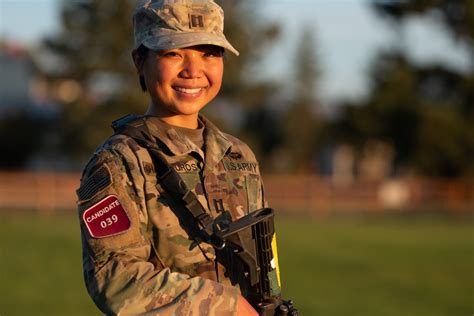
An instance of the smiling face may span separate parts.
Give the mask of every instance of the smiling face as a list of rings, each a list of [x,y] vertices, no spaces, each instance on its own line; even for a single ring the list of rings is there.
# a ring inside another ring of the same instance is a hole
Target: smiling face
[[[183,127],[196,128],[199,111],[203,108],[217,95],[221,87],[223,72],[223,51],[220,47],[209,45],[199,45],[190,47],[166,50],[157,52],[149,50],[144,60],[141,60],[136,51],[132,54],[139,73],[143,77],[152,101],[147,113],[159,117],[169,124]]]

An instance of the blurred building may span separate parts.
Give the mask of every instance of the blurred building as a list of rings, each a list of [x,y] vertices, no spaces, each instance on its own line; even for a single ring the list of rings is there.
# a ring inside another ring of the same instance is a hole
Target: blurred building
[[[30,97],[30,87],[32,84],[34,73],[32,63],[24,50],[21,47],[10,44],[0,48],[0,114],[10,109],[20,107],[25,108],[33,105],[32,99]]]
[[[0,43],[0,116],[4,116],[12,113],[21,112],[43,117],[54,116],[57,111],[57,107],[48,94],[47,87],[40,79],[36,62],[31,56],[27,49],[14,43]]]
[[[57,153],[58,136],[57,129],[57,122],[59,122],[59,106],[52,94],[50,86],[42,76],[41,62],[38,58],[38,48],[27,49],[23,46],[10,42],[0,42],[0,143],[4,154],[0,159],[0,168],[8,170],[28,169],[32,170],[41,169],[54,169],[62,168],[65,164]]]

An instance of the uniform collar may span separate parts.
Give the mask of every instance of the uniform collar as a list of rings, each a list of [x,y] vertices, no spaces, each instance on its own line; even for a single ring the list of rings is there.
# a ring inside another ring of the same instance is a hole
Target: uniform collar
[[[199,118],[204,125],[204,152],[185,136],[177,132],[175,128],[165,123],[157,117],[151,116],[146,116],[144,117],[146,125],[153,136],[160,142],[175,156],[187,155],[195,151],[205,162],[205,170],[212,170],[222,159],[232,146],[231,141],[211,122],[203,116],[200,115]]]

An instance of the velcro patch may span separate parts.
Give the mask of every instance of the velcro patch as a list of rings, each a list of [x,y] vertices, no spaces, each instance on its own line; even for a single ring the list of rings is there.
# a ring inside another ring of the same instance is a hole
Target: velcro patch
[[[97,238],[102,238],[120,234],[128,230],[132,224],[127,213],[115,195],[109,195],[88,209],[83,214],[83,220],[91,236]]]
[[[91,199],[95,195],[102,190],[109,187],[112,183],[111,179],[111,175],[109,170],[106,165],[103,165],[86,179],[84,183],[82,183],[80,188],[77,191],[77,195],[79,199],[83,201]]]

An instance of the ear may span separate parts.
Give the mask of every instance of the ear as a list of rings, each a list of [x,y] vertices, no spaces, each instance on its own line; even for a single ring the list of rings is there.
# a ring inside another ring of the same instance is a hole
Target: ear
[[[134,64],[137,70],[138,75],[142,75],[142,70],[145,59],[142,55],[138,53],[137,49],[134,49],[132,52],[132,58],[134,62]]]

